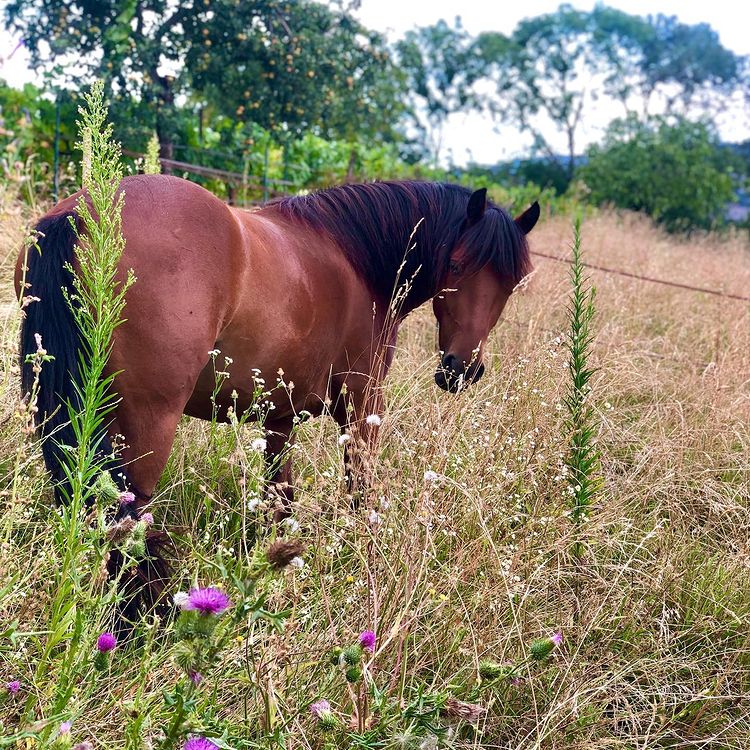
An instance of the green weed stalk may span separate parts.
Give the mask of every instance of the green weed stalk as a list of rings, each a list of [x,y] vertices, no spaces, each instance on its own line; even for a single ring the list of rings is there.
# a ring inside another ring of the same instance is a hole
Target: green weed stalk
[[[568,309],[568,326],[566,345],[569,354],[567,390],[564,401],[567,412],[564,428],[569,444],[566,461],[571,515],[576,531],[572,552],[579,559],[584,551],[580,536],[582,527],[586,520],[601,486],[600,471],[600,458],[596,440],[598,422],[592,403],[591,379],[595,371],[590,363],[594,337],[593,322],[595,315],[595,288],[585,274],[581,248],[581,220],[577,217],[574,228],[573,259],[570,270],[571,291]]]
[[[120,227],[124,196],[118,189],[122,174],[120,146],[112,140],[112,126],[106,123],[107,115],[102,82],[96,82],[85,97],[85,106],[80,108],[79,132],[85,195],[79,198],[76,210],[82,230],[73,222],[78,240],[76,249],[77,269],[69,268],[73,276],[73,291],[66,296],[81,336],[81,350],[76,402],[66,404],[77,445],[64,453],[69,498],[58,514],[52,514],[54,543],[61,556],[50,606],[49,633],[39,661],[37,680],[41,683],[54,678],[54,686],[45,715],[49,718],[71,715],[70,701],[75,691],[94,684],[91,660],[99,624],[116,595],[114,582],[105,585],[102,575],[107,550],[104,508],[99,504],[93,517],[85,518],[94,498],[93,486],[111,456],[102,455],[102,441],[117,398],[112,386],[116,374],[104,372],[111,353],[113,331],[122,323],[126,291],[135,280],[131,270],[124,281],[118,279],[117,267],[125,244]],[[43,746],[53,736],[57,726],[49,725],[41,737]]]

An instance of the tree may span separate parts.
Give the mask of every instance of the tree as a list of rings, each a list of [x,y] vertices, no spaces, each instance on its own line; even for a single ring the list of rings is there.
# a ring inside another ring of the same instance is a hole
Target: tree
[[[606,96],[619,101],[627,113],[633,111],[633,102],[640,103],[638,109],[648,115],[653,99],[660,97],[667,113],[687,113],[696,102],[715,111],[739,82],[741,59],[721,45],[715,32],[707,24],[687,25],[662,15],[644,18],[600,5],[589,13],[562,4],[556,12],[521,21],[509,38],[491,31],[479,36],[478,46],[486,66],[486,76],[494,83],[495,93],[490,100],[490,109],[501,119],[533,134],[535,148],[552,161],[562,162],[547,134],[550,125],[563,134],[567,143],[565,166],[570,177],[574,169],[579,127],[586,116]]]
[[[422,148],[436,167],[442,147],[443,129],[449,115],[477,106],[472,87],[481,73],[481,59],[474,41],[461,25],[460,18],[456,18],[453,26],[442,20],[432,26],[418,28],[407,32],[403,40],[397,42],[396,51],[400,68],[405,73],[412,106],[412,114],[418,129],[424,134],[428,146]]]
[[[177,3],[160,0],[109,0],[95,3],[84,0],[10,0],[5,9],[10,28],[22,34],[34,65],[66,80],[103,76],[112,82],[114,91],[142,102],[155,113],[155,121],[146,125],[158,132],[162,157],[173,158],[174,137],[179,130],[177,97],[181,95],[213,104],[215,108],[235,121],[256,121],[281,133],[299,133],[314,127],[322,132],[351,133],[355,127],[373,133],[383,133],[398,119],[398,80],[381,39],[363,28],[347,14],[307,0],[189,0]]]
[[[688,231],[696,228],[709,229],[722,221],[725,205],[733,196],[730,160],[707,125],[682,119],[673,124],[661,118],[644,124],[632,117],[612,123],[603,144],[589,149],[587,162],[577,173],[589,190],[591,200],[597,204],[609,203],[621,208],[645,212],[670,231]]]
[[[551,122],[564,133],[567,143],[567,162],[565,166],[568,175],[572,175],[575,164],[577,132],[581,122],[585,105],[595,93],[590,88],[591,75],[600,72],[602,60],[593,44],[588,14],[563,4],[556,12],[522,20],[509,39],[493,31],[480,35],[478,43],[488,76],[495,84],[497,95],[491,102],[492,111],[501,118],[528,132],[533,136],[535,148],[552,161],[560,161],[558,154],[544,133],[544,125]]]
[[[656,15],[645,18],[635,16],[604,6],[597,6],[591,14],[594,31],[594,42],[598,50],[608,58],[613,74],[608,83],[610,93],[614,93],[624,102],[634,94],[640,97],[642,114],[649,115],[655,94],[663,95],[665,112],[685,114],[696,102],[704,109],[716,110],[738,84],[741,74],[741,59],[722,45],[716,32],[707,24],[686,25],[673,16]]]

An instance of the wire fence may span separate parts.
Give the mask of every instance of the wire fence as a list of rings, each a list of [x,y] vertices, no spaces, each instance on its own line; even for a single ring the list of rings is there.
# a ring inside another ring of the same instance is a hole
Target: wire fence
[[[696,292],[703,293],[725,298],[739,301],[750,302],[750,297],[718,290],[695,286],[679,282],[656,278],[617,269],[610,268],[586,262],[582,264],[588,268],[605,273],[681,289]],[[564,264],[570,264],[572,261],[566,258],[532,250],[530,254]]]

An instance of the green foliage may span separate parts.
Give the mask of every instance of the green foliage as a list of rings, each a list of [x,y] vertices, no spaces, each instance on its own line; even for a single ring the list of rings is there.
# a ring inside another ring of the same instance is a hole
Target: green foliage
[[[149,111],[148,126],[157,130],[163,157],[173,157],[173,145],[181,129],[181,112],[175,101],[181,94],[207,101],[221,113],[239,124],[257,123],[286,137],[315,129],[324,134],[352,138],[354,130],[372,135],[389,133],[400,113],[400,78],[380,37],[362,27],[350,14],[308,1],[288,3],[277,0],[223,0],[199,5],[127,0],[105,3],[71,2],[59,0],[13,0],[5,6],[9,27],[22,34],[34,67],[47,69],[55,78],[97,76],[110,81],[123,97],[136,100]]]
[[[275,133],[278,139],[290,139],[311,131],[330,137],[352,138],[356,135],[379,136],[389,134],[400,113],[400,78],[379,35],[364,28],[349,15],[315,2],[282,3],[272,0],[239,3],[226,1],[211,4],[211,17],[191,19],[185,35],[192,40],[185,58],[192,88],[200,92],[219,110],[241,123],[254,123]]]
[[[698,228],[709,229],[721,223],[724,206],[732,197],[732,181],[726,155],[707,125],[682,120],[673,125],[662,119],[643,124],[632,118],[615,122],[609,130],[603,145],[592,147],[588,153],[588,163],[580,169],[579,175],[590,192],[590,199],[597,204],[610,203],[618,207],[646,212],[669,231],[687,231]]]

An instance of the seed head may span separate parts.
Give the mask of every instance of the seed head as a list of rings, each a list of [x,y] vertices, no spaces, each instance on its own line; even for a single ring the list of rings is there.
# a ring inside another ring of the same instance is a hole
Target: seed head
[[[449,697],[446,701],[444,710],[446,714],[454,718],[458,718],[476,724],[486,713],[486,709],[479,705],[465,702]]]
[[[282,539],[274,542],[269,546],[266,552],[266,557],[271,566],[275,570],[280,570],[293,563],[294,559],[300,556],[304,548],[302,542],[296,539]]]

